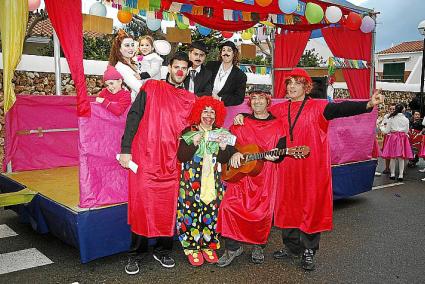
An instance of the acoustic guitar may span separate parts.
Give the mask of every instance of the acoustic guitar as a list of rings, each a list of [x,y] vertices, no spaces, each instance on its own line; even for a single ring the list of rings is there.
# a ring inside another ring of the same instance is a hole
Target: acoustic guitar
[[[258,145],[252,144],[242,146],[235,146],[238,152],[242,153],[244,157],[241,161],[241,166],[238,168],[234,168],[229,165],[231,164],[224,164],[222,168],[222,180],[229,182],[236,182],[243,178],[243,177],[247,175],[251,176],[255,176],[259,174],[263,168],[264,160],[263,160],[266,155],[277,156],[292,156],[295,158],[305,158],[309,153],[311,149],[307,146],[299,146],[263,152],[263,151]]]

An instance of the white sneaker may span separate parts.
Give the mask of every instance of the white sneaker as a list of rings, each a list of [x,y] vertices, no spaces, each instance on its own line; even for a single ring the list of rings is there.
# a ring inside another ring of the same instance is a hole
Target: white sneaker
[[[420,180],[425,182],[425,178],[422,179]]]
[[[422,169],[418,171],[424,173],[425,172],[425,168]]]
[[[375,176],[380,176],[383,175],[379,172],[375,172]]]

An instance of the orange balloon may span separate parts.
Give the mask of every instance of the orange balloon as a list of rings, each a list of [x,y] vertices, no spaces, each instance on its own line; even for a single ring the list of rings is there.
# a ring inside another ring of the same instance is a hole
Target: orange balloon
[[[131,13],[127,11],[119,10],[117,16],[118,19],[121,23],[126,24],[130,22],[131,22],[132,18],[132,13]]]
[[[255,1],[258,5],[262,7],[266,7],[270,5],[273,1],[274,0],[255,0]]]

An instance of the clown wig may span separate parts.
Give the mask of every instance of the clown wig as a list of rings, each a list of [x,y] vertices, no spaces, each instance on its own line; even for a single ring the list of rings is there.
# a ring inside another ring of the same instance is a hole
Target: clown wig
[[[216,127],[220,127],[223,125],[226,114],[226,110],[223,102],[215,99],[210,96],[204,96],[197,99],[194,104],[190,114],[188,118],[189,123],[195,125],[199,125],[201,118],[201,114],[206,107],[210,107],[214,110],[216,115],[214,124]]]

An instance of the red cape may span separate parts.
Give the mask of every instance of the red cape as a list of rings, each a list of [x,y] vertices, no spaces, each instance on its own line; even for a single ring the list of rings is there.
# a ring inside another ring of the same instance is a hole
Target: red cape
[[[252,177],[247,176],[235,183],[228,183],[225,194],[219,209],[219,214],[217,226],[217,230],[221,235],[236,240],[256,244],[262,244],[266,243],[270,232],[272,222],[274,205],[278,179],[277,174],[277,163],[265,162],[262,170],[259,175]],[[230,131],[237,136],[237,143],[241,145],[253,144],[257,144],[265,151],[274,149],[280,137],[284,136],[281,124],[277,119],[268,121],[262,121],[245,118],[243,126],[231,126]]]
[[[147,100],[144,115],[140,123],[132,144],[132,159],[139,166],[137,175],[130,171],[128,209],[128,221],[134,233],[148,237],[173,236],[175,231],[176,210],[178,194],[179,172],[177,168],[177,158],[178,138],[182,131],[187,125],[186,121],[196,97],[186,90],[175,88],[164,81],[148,80],[143,87],[147,94]]]
[[[271,112],[282,121],[287,137],[287,147],[306,145],[310,147],[310,155],[304,159],[285,158],[279,166],[280,175],[283,183],[281,189],[277,191],[275,208],[274,225],[281,228],[298,228],[302,231],[310,234],[325,231],[332,229],[332,197],[331,166],[328,139],[328,122],[323,115],[324,109],[328,102],[324,100],[308,99],[304,108],[293,131],[293,141],[290,141],[288,119],[288,108],[289,102],[278,104],[272,107]],[[302,102],[293,102],[291,106],[291,122],[293,123]]]

